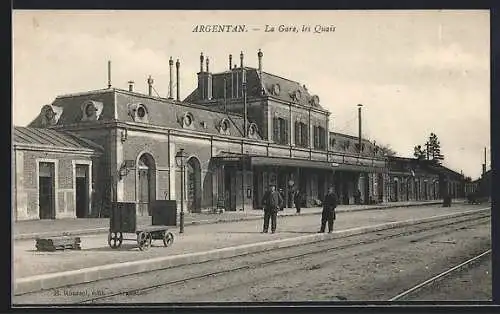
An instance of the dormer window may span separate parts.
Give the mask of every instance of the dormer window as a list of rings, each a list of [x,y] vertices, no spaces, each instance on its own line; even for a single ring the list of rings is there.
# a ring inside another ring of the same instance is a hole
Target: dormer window
[[[45,117],[48,121],[52,121],[54,119],[55,115],[55,114],[52,108],[50,107],[48,107],[45,112]]]
[[[229,135],[230,125],[231,127],[229,120],[226,118],[224,118],[220,123],[219,128],[219,132],[222,134]]]
[[[191,112],[186,112],[188,113],[185,113],[182,119],[182,126],[185,128],[191,128],[193,127],[194,117]]]
[[[85,114],[87,117],[88,118],[94,116],[96,112],[96,108],[94,104],[92,103],[90,103],[86,105],[85,110]]]
[[[278,84],[274,84],[273,87],[273,94],[277,96],[280,94],[281,88],[280,90],[280,85]]]
[[[148,111],[147,108],[144,104],[140,103],[136,104],[129,104],[129,114],[135,122],[149,123],[148,115]]]
[[[184,124],[187,126],[190,126],[192,123],[192,117],[190,115],[186,115],[184,120]]]
[[[62,108],[53,106],[51,105],[46,105],[44,106],[43,106],[41,111],[42,123],[41,121],[42,126],[48,126],[57,124],[58,121],[62,113]]]
[[[310,101],[312,105],[316,107],[319,106],[319,96],[315,95],[313,95]]]
[[[295,93],[295,98],[298,102],[300,100],[302,96],[300,90],[297,90]]]
[[[256,137],[257,135],[257,125],[255,123],[251,123],[248,130],[248,136],[251,137]]]
[[[343,147],[344,145],[344,150],[348,150],[350,146],[350,141],[346,140],[345,142],[344,140],[344,144]]]
[[[141,106],[141,108],[140,106],[137,110],[137,114],[139,118],[144,118],[146,114],[146,112],[145,108]]]
[[[104,103],[96,101],[90,100],[83,103],[81,108],[82,110],[82,121],[95,121],[99,120],[103,108],[103,104]]]

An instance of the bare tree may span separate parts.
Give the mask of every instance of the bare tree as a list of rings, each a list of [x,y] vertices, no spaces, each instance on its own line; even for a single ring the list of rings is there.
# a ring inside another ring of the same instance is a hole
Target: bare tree
[[[394,151],[388,144],[386,145],[378,145],[378,147],[383,156],[395,156],[397,155],[396,151]]]

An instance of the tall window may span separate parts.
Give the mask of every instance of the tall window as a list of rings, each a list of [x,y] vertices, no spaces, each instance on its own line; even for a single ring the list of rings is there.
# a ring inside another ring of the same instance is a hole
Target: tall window
[[[314,129],[314,148],[324,150],[326,147],[326,129],[320,126],[315,126]]]
[[[299,147],[308,147],[308,131],[307,126],[306,124],[302,122],[296,121],[295,124],[295,145]]]
[[[301,123],[302,135],[302,146],[305,147],[309,147],[309,130],[308,125],[304,124],[306,123]]]
[[[274,118],[273,120],[273,124],[274,128],[273,129],[274,141],[275,143],[285,145],[289,143],[288,136],[289,138],[289,133],[288,122],[286,119],[280,118]]]

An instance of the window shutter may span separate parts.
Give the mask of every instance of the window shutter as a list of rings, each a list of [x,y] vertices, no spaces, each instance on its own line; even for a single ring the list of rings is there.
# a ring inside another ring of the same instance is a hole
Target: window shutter
[[[285,144],[290,144],[290,137],[289,122],[288,120],[284,120],[285,132]]]
[[[321,149],[325,149],[326,147],[326,133],[324,128],[322,127],[320,128],[321,132],[320,134],[321,134],[320,138],[321,142]]]
[[[273,120],[273,141],[276,143],[280,142],[279,141],[279,122],[278,118],[274,117]]]
[[[314,126],[314,139],[313,137],[314,143],[314,148],[317,148],[318,146],[318,127],[316,126]]]
[[[297,120],[294,124],[294,130],[295,134],[294,135],[295,145],[300,145],[300,135],[299,131],[300,133],[300,128],[298,123]]]
[[[318,127],[318,133],[319,137],[318,135],[319,140],[318,147],[319,149],[323,149],[323,131],[322,127]]]
[[[303,130],[302,131],[303,143],[303,147],[309,147],[309,132],[308,125],[304,123],[302,123]]]

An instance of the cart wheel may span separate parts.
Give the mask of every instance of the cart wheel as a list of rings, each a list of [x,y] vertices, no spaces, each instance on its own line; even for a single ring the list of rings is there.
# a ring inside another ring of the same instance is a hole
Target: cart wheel
[[[109,232],[108,237],[108,243],[111,248],[115,249],[120,247],[123,241],[123,236],[122,232]]]
[[[174,237],[173,233],[169,232],[165,232],[163,240],[164,246],[167,247],[172,245],[174,241]]]
[[[137,238],[138,248],[142,251],[148,250],[151,246],[152,238],[151,239],[151,234],[146,232],[140,232],[137,236]]]

